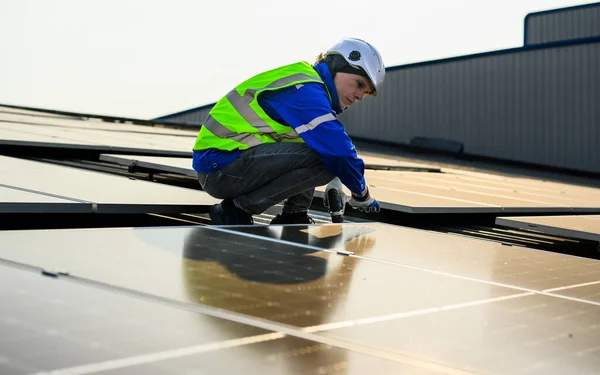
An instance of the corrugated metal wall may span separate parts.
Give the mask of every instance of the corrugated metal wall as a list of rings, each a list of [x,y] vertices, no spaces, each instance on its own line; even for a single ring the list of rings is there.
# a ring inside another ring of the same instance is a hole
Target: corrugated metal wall
[[[526,45],[587,38],[600,36],[600,3],[581,6],[554,10],[545,12],[533,13],[526,16],[524,24],[525,40]]]
[[[600,42],[557,47],[515,50],[462,59],[411,65],[389,70],[381,97],[366,98],[341,116],[349,135],[365,139],[403,144],[409,144],[414,137],[444,138],[464,143],[464,153],[590,172],[600,172]]]
[[[193,125],[193,124],[200,125],[205,121],[210,111],[215,103],[213,103],[208,105],[172,114],[157,118],[154,120],[163,120],[171,122]]]

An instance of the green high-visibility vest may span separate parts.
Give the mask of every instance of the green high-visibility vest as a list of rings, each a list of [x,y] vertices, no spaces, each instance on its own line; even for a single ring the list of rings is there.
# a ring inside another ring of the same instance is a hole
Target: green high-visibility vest
[[[279,142],[304,142],[292,127],[277,122],[268,116],[258,103],[258,95],[263,91],[279,89],[309,82],[324,83],[314,68],[308,62],[300,62],[271,70],[252,77],[239,85],[216,103],[210,112],[198,135],[193,150],[203,150],[211,148],[230,151],[236,149],[244,150],[261,144]]]

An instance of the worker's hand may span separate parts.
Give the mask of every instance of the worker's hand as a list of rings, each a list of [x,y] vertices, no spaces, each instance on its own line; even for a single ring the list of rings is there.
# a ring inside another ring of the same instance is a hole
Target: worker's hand
[[[379,203],[375,199],[371,197],[368,191],[364,196],[360,197],[353,194],[349,202],[352,208],[356,209],[362,212],[369,213],[379,213],[381,209]]]

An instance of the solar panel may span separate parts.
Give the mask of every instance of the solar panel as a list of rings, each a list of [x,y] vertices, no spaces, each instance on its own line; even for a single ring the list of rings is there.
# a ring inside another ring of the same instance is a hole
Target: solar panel
[[[192,167],[192,158],[186,158],[159,157],[155,156],[136,156],[122,155],[122,156],[106,154],[100,154],[100,160],[126,166],[137,166],[154,171],[161,172],[181,174],[196,178],[197,174]]]
[[[25,147],[37,149],[42,148],[103,152],[158,155],[182,157],[191,155],[191,150],[198,131],[118,123],[112,123],[72,116],[60,116],[41,112],[25,111],[14,109],[2,109],[0,113],[0,148],[12,150],[16,147],[22,147],[18,151],[23,152]]]
[[[0,295],[4,305],[0,313],[0,372],[5,375],[15,375],[50,372],[76,374],[103,372],[160,373],[249,373],[280,374],[283,369],[288,373],[311,373],[344,369],[350,374],[362,374],[368,369],[378,369],[384,373],[399,373],[410,370],[425,374],[439,374],[399,363],[334,347],[318,342],[293,337],[230,321],[179,309],[78,283],[46,278],[34,273],[0,265]]]
[[[559,204],[568,201],[577,204],[587,203],[591,200],[597,199],[600,193],[598,189],[568,183],[556,182],[534,178],[529,178],[500,176],[489,173],[476,172],[444,168],[442,174],[426,174],[404,173],[393,176],[402,179],[406,178],[415,183],[441,183],[461,189],[476,189],[482,193],[497,194],[508,194],[513,193],[522,198],[550,200]]]
[[[189,129],[179,129],[168,127],[140,125],[125,123],[106,122],[98,119],[92,119],[79,116],[72,116],[58,115],[50,113],[38,112],[14,109],[4,109],[0,105],[0,123],[12,124],[12,128],[27,129],[38,126],[51,127],[60,130],[74,129],[101,130],[106,130],[119,133],[155,134],[172,135],[177,135],[189,137],[195,137],[197,134],[197,130]]]
[[[522,184],[518,187],[510,187],[511,181],[499,181],[492,176],[476,179],[472,177],[442,173],[396,172],[367,170],[366,177],[372,193],[386,209],[403,212],[416,213],[514,213],[528,212],[543,213],[600,211],[600,193],[594,190],[565,184],[553,184],[553,189],[562,189],[560,194],[540,190],[539,186]],[[127,166],[135,166],[159,172],[174,173],[195,177],[196,173],[191,167],[191,160],[186,158],[177,158],[142,156],[137,157],[102,154],[100,160]],[[320,187],[315,194],[319,197],[324,197],[324,187]]]
[[[11,106],[0,105],[0,113],[4,115],[9,114],[25,115],[33,117],[54,118],[79,119],[81,119],[81,116],[72,115],[58,114],[46,111],[45,112],[41,111],[36,111],[19,108],[9,107]]]
[[[460,277],[476,279],[480,282],[561,295],[568,289],[572,289],[584,284],[595,283],[600,287],[600,261],[514,246],[507,246],[494,242],[379,223],[362,223],[356,224],[313,226],[227,227],[229,231],[281,241],[286,241],[332,251],[343,250],[365,259],[391,263],[399,266],[443,273]]]
[[[0,138],[6,142],[43,142],[80,145],[97,145],[114,147],[187,152],[191,152],[196,137],[161,134],[126,132],[117,132],[109,130],[103,130],[62,127],[42,125],[19,125],[0,123]]]
[[[41,212],[52,213],[92,213],[92,203],[79,202],[75,201],[23,190],[4,185],[0,185],[0,213],[37,213]]]
[[[428,214],[437,213],[533,213],[600,212],[600,193],[595,189],[532,179],[508,178],[487,174],[450,170],[446,173],[434,173],[381,171],[383,165],[389,168],[421,169],[425,171],[440,171],[438,166],[380,157],[366,154],[363,158],[373,169],[366,170],[366,177],[374,196],[378,198],[386,209],[403,212]],[[47,117],[35,117],[25,113],[19,114],[0,112],[0,129],[0,144],[10,145],[47,146],[58,148],[78,148],[103,152],[102,160],[125,165],[135,165],[160,172],[177,173],[195,177],[195,173],[191,168],[191,151],[197,131],[158,128],[138,125],[109,123]],[[142,156],[117,157],[114,153],[123,154],[129,150],[133,154],[145,154],[166,157],[160,159],[146,159]],[[317,192],[317,197],[322,197],[324,193],[321,187]],[[178,159],[165,156],[186,157]]]
[[[30,192],[46,195],[52,195],[59,198],[93,203],[95,212],[101,213],[190,212],[207,212],[209,206],[219,202],[204,192],[122,177],[79,169],[8,157],[0,156],[0,172],[0,183],[16,189],[25,189]]]
[[[536,185],[533,180],[528,184],[523,182],[524,179],[515,179],[515,185],[511,187],[512,182],[510,178],[497,179],[492,175],[482,174],[478,177],[451,173],[427,173],[366,170],[365,175],[371,194],[382,203],[382,207],[390,210],[413,213],[529,213],[600,212],[600,190],[566,184],[552,183],[546,185],[542,180]],[[324,188],[319,188],[316,194],[321,198],[324,194]]]
[[[436,362],[476,374],[534,374],[538,375],[557,374],[595,374],[600,367],[600,338],[599,325],[600,307],[545,296],[522,294],[502,298],[490,298],[486,301],[468,306],[445,306],[437,311],[423,311],[384,321],[377,321],[367,324],[356,324],[322,332],[323,336],[351,341],[358,340],[366,344],[386,348],[391,351],[405,353],[408,357],[425,358],[435,355]]]
[[[108,374],[122,374],[124,370],[129,370],[133,374],[256,374],[275,375],[288,374],[292,375],[309,374],[330,374],[361,375],[369,373],[384,374],[444,375],[453,370],[437,364],[411,358],[401,359],[397,362],[370,355],[362,354],[352,350],[342,349],[318,342],[289,337],[275,340],[266,340],[257,343],[240,346],[234,346],[214,352],[207,352],[154,363],[136,363],[130,367],[120,368]]]
[[[496,218],[496,224],[512,228],[528,230],[573,238],[596,241],[600,241],[600,215],[566,215],[564,216],[506,217],[500,217]]]
[[[450,373],[500,373],[523,374],[543,369],[547,373],[562,373],[567,366],[575,373],[597,367],[599,357],[592,354],[600,347],[599,322],[600,302],[563,293],[600,284],[600,261],[544,252],[388,225],[362,223],[317,226],[211,227],[183,227],[41,231],[0,231],[0,259],[34,266],[65,271],[83,281],[128,290],[169,301],[217,309],[225,314],[243,314],[251,319],[289,325],[299,332],[326,339],[379,351],[400,361],[414,359],[420,369]],[[185,358],[186,366],[202,363],[203,357]],[[264,342],[256,347],[276,347]],[[226,368],[239,369],[235,365],[223,364]]]
[[[2,301],[0,312],[0,373],[7,375],[31,373],[87,365],[91,363],[117,361],[123,358],[151,353],[198,347],[209,344],[259,336],[271,333],[262,329],[159,304],[100,289],[42,276],[38,273],[0,265],[0,297]]]
[[[179,228],[41,232],[27,238],[17,231],[0,233],[0,239],[4,245],[0,253],[1,258],[45,268],[66,270],[69,274],[174,300],[196,303],[299,327],[308,327],[416,309],[430,308],[441,303],[461,303],[487,297],[491,294],[498,296],[514,293],[511,289],[446,277],[340,255],[335,252],[322,251],[214,230],[209,227]],[[400,300],[388,300],[387,285],[394,285],[394,294],[405,296]],[[39,241],[64,244],[51,250],[44,249]]]

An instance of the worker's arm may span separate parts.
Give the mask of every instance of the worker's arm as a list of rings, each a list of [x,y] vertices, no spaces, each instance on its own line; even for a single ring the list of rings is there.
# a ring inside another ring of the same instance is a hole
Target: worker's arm
[[[368,191],[364,176],[364,163],[357,155],[355,147],[347,134],[341,122],[337,120],[333,111],[326,91],[323,85],[315,83],[308,83],[298,87],[282,90],[276,94],[267,95],[263,100],[259,102],[271,117],[294,128],[299,134],[308,146],[318,152],[327,169],[335,176],[339,177],[343,184],[357,197],[365,196]]]

